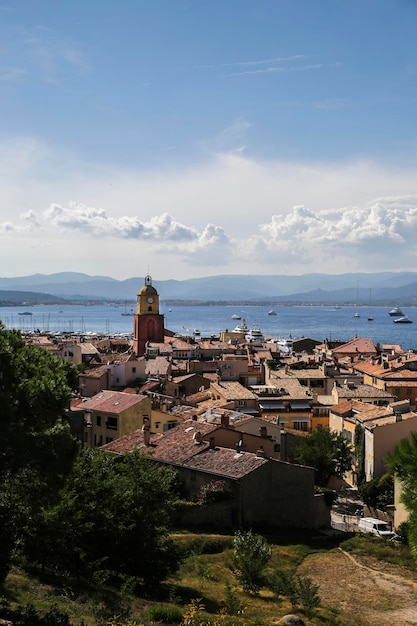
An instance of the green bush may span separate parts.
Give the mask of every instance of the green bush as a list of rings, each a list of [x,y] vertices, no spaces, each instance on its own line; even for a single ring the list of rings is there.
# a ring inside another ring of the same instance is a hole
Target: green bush
[[[233,551],[233,559],[231,567],[233,572],[246,592],[257,593],[266,582],[264,572],[267,564],[270,560],[272,555],[271,547],[264,537],[251,531],[245,532],[238,531],[234,536]]]
[[[223,604],[224,608],[224,612],[228,615],[239,615],[243,613],[244,607],[238,596],[236,591],[227,581],[225,588],[225,598]]]
[[[313,615],[314,609],[320,605],[320,599],[318,593],[319,586],[313,583],[312,579],[308,577],[303,577],[283,569],[278,568],[273,572],[269,585],[274,594],[276,601],[281,604],[283,598],[287,597],[294,609],[301,607],[310,618]]]
[[[165,624],[180,624],[183,619],[183,612],[179,608],[175,607],[165,607],[157,606],[151,608],[148,613],[149,619],[153,622],[161,622]]]

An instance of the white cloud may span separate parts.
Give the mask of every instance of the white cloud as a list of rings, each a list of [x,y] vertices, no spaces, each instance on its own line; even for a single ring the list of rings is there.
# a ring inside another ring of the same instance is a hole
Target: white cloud
[[[314,271],[330,272],[411,269],[415,267],[417,218],[416,172],[391,170],[369,162],[330,165],[257,160],[235,152],[220,152],[203,162],[188,167],[162,170],[104,170],[86,163],[79,164],[62,154],[54,154],[45,146],[28,137],[0,147],[0,184],[2,188],[0,236],[0,256],[17,268],[23,263],[22,250],[33,250],[33,261],[29,262],[26,255],[24,272],[15,269],[16,274],[27,273],[28,263],[33,271],[72,270],[129,277],[132,264],[157,268],[160,276],[188,277],[217,272],[220,266],[223,273],[298,273]],[[68,197],[79,198],[71,203]]]
[[[119,218],[108,216],[104,210],[75,203],[70,203],[69,207],[63,207],[57,204],[53,204],[45,211],[43,216],[50,225],[66,231],[77,231],[85,238],[100,238],[105,237],[114,241],[124,239],[152,244],[154,250],[165,256],[169,255],[181,257],[184,262],[196,265],[215,266],[225,262],[230,254],[231,243],[223,228],[208,223],[201,232],[192,226],[185,225],[177,221],[167,213],[152,217],[148,222],[141,221],[138,216],[123,216]]]
[[[302,265],[309,264],[328,263],[327,271],[339,265],[343,258],[347,263],[350,258],[350,269],[354,269],[373,259],[374,265],[367,269],[392,269],[397,265],[412,264],[417,252],[417,243],[415,235],[417,230],[417,202],[413,204],[411,195],[405,199],[401,197],[388,199],[386,205],[382,198],[370,206],[345,208],[331,214],[314,212],[303,206],[296,206],[286,215],[273,215],[268,223],[259,225],[260,234],[253,237],[245,248],[248,255],[259,257],[267,252],[268,258],[283,261],[294,261]],[[377,267],[380,262],[385,262],[384,267]],[[389,251],[393,256],[387,255]]]

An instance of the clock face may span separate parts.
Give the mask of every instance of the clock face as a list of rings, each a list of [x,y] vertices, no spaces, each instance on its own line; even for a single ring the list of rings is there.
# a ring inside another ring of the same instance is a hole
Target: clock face
[[[147,299],[148,303],[151,303],[149,304],[153,303],[153,297],[148,297]]]

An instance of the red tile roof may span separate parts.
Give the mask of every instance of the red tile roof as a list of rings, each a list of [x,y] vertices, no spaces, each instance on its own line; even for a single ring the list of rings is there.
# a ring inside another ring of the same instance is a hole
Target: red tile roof
[[[95,410],[110,413],[119,414],[129,408],[143,401],[148,397],[140,394],[135,394],[113,391],[105,390],[82,402],[75,410],[85,411],[87,409]]]
[[[138,430],[131,434],[103,446],[101,449],[116,453],[123,453],[130,452],[136,449],[144,453],[151,455],[154,459],[164,463],[181,466],[230,478],[240,478],[271,460],[264,457],[259,457],[255,454],[246,452],[238,453],[233,449],[210,446],[210,439],[217,427],[216,425],[188,420],[158,437],[151,436],[151,444],[147,447],[143,442],[143,432]]]

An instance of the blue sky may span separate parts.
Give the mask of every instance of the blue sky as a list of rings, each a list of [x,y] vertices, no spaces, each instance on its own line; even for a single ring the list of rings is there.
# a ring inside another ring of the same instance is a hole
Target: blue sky
[[[60,2],[56,0],[0,0],[0,273],[3,277],[72,270],[124,279],[150,272],[155,279],[186,278],[219,274],[299,274],[311,272],[341,273],[351,271],[408,270],[416,268],[417,240],[417,5],[415,0],[157,0],[113,0]]]

